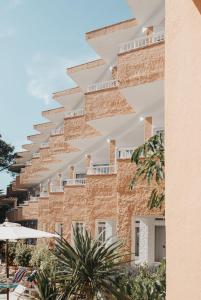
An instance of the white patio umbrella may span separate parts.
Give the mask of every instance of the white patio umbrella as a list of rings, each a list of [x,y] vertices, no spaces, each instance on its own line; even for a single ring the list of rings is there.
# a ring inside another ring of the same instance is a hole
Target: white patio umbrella
[[[9,273],[8,254],[9,240],[17,240],[33,238],[37,239],[40,238],[51,238],[60,237],[57,235],[42,231],[29,228],[19,225],[21,224],[8,222],[7,218],[4,223],[0,225],[0,240],[6,241],[6,266],[7,284],[9,281]],[[9,285],[7,288],[7,300],[9,300]]]

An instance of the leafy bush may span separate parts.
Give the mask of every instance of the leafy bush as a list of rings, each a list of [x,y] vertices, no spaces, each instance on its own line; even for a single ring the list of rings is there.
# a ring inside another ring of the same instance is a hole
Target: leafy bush
[[[45,270],[53,268],[51,267],[55,265],[56,265],[56,258],[48,248],[47,245],[41,245],[40,244],[36,246],[33,251],[32,256],[30,263],[31,265],[37,269]]]
[[[15,256],[14,262],[16,265],[25,267],[30,266],[30,261],[32,256],[33,246],[29,245],[26,244],[20,241],[16,243]]]
[[[13,265],[15,264],[14,259],[15,261],[16,251],[16,242],[11,242],[9,243],[8,254],[8,259],[9,265]]]
[[[122,293],[130,297],[130,299],[137,300],[165,300],[166,290],[166,279],[165,262],[163,262],[157,267],[153,267],[151,268],[145,265],[143,266],[136,267],[130,270],[120,278],[117,278],[117,281],[119,281],[119,285]]]

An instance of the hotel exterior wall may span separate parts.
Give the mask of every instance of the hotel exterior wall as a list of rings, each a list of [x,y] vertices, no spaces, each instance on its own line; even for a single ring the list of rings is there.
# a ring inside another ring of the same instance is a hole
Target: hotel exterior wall
[[[200,101],[201,89],[201,9],[201,4],[200,0],[184,0],[180,1],[170,0],[166,0],[166,75],[165,95],[166,141],[166,211],[167,245],[167,300],[186,300],[190,299],[195,300],[201,299],[201,257],[200,253],[201,245],[201,219],[200,215],[201,211],[201,195],[200,180],[201,158],[201,141],[200,137],[201,127],[201,105]]]
[[[113,116],[120,114],[125,114],[132,113],[133,111],[132,107],[128,104],[126,100],[120,92],[118,88],[116,87],[114,88],[110,88],[102,90],[91,92],[85,94],[85,105],[86,119],[87,121],[102,118]]]
[[[149,46],[142,49],[133,50],[118,55],[118,76],[120,87],[126,87],[133,86],[150,82],[157,80],[160,80],[164,78],[164,73],[165,51],[164,42],[160,43],[161,44],[153,45]]]
[[[18,218],[35,219],[38,215],[38,228],[54,232],[56,223],[63,223],[63,235],[71,242],[72,224],[73,221],[82,221],[90,231],[95,235],[95,226],[96,220],[112,220],[116,221],[116,226],[117,235],[124,243],[124,250],[131,251],[132,218],[135,216],[149,216],[147,215],[161,216],[164,211],[154,210],[150,211],[147,207],[147,203],[151,188],[144,182],[136,186],[135,190],[131,190],[129,185],[135,170],[134,164],[128,159],[119,159],[117,162],[118,166],[118,170],[117,174],[105,175],[87,175],[86,186],[64,186],[64,193],[50,193],[48,198],[40,198],[38,203],[29,203],[36,206],[33,210],[28,206],[19,209]]]
[[[84,138],[92,136],[97,136],[101,134],[95,129],[86,123],[86,121],[85,116],[75,116],[77,117],[66,118],[64,121],[64,132],[65,140],[72,140],[78,138]]]
[[[134,240],[134,234],[132,231],[132,218],[140,216],[161,216],[164,212],[164,207],[162,210],[156,209],[150,210],[147,206],[149,196],[153,188],[153,185],[149,185],[145,182],[138,183],[135,188],[131,190],[130,185],[131,180],[135,171],[135,165],[129,161],[131,159],[119,159],[118,162],[117,185],[117,205],[118,209],[117,214],[117,220],[118,228],[117,234],[119,238],[123,241],[125,251],[131,252],[132,246],[132,237]],[[131,259],[130,253],[128,259]]]

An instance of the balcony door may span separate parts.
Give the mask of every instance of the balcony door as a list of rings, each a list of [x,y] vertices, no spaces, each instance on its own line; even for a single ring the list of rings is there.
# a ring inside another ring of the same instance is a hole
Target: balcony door
[[[156,225],[155,228],[155,261],[158,262],[162,261],[166,256],[166,239],[165,230],[165,226],[160,226]]]

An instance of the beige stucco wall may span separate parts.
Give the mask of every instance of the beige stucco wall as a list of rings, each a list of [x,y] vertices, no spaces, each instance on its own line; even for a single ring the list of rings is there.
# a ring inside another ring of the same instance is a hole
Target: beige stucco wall
[[[201,93],[201,0],[182,0],[166,0],[166,78],[165,93],[166,105],[165,109],[166,115],[166,208],[167,242],[167,300],[197,300],[201,299],[201,190],[200,183],[201,177],[200,173],[201,167],[201,101],[200,97]]]

